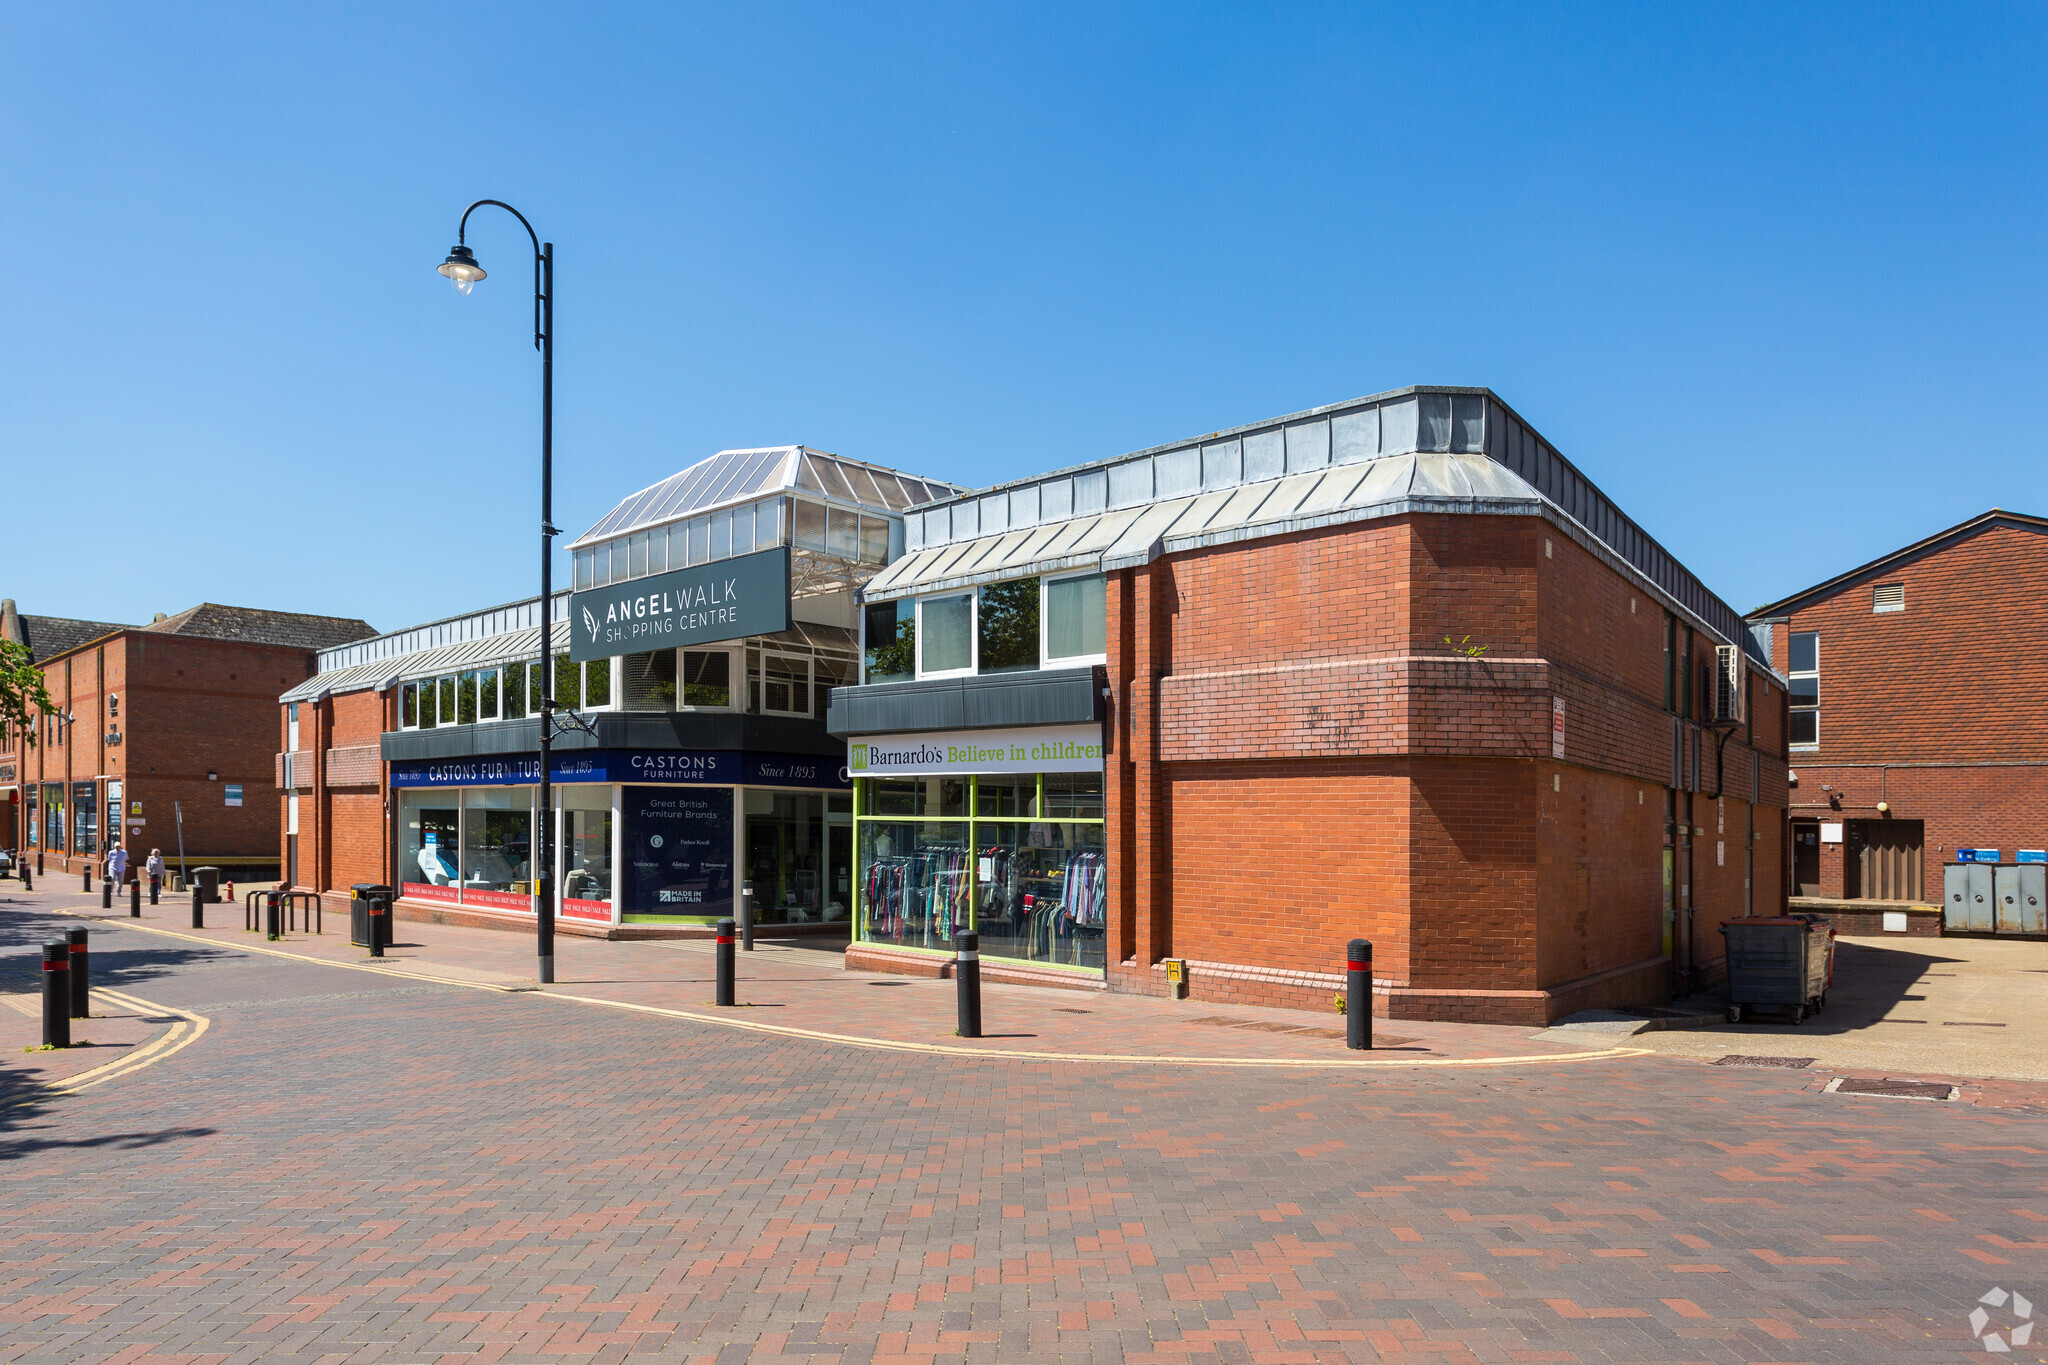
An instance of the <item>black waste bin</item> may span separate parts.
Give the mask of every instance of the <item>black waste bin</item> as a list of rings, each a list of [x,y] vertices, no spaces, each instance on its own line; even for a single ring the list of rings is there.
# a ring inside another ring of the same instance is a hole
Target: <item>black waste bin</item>
[[[351,945],[368,948],[372,946],[371,933],[377,933],[381,942],[375,946],[389,948],[392,943],[392,906],[394,898],[391,887],[377,884],[359,883],[352,885],[351,912]],[[383,912],[373,915],[373,906]]]
[[[203,866],[192,869],[192,883],[201,889],[203,902],[211,904],[220,902],[221,868],[213,866]]]

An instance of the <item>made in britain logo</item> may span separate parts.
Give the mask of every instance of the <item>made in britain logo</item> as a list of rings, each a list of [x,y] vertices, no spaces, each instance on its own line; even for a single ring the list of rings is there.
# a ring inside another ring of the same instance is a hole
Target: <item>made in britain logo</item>
[[[2033,1324],[2031,1317],[2032,1303],[2017,1291],[2008,1292],[2001,1287],[1994,1287],[1979,1298],[1968,1319],[1974,1337],[1991,1353],[2008,1353],[2016,1346],[2024,1347],[2030,1343]]]

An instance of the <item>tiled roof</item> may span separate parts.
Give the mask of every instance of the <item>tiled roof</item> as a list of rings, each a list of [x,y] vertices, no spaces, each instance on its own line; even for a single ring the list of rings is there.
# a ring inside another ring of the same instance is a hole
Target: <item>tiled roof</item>
[[[361,619],[329,617],[204,603],[140,629],[161,633],[289,646],[314,650],[332,647],[376,635],[376,630]]]
[[[135,628],[124,624],[30,615],[23,614],[17,618],[34,661],[39,662],[110,634]]]

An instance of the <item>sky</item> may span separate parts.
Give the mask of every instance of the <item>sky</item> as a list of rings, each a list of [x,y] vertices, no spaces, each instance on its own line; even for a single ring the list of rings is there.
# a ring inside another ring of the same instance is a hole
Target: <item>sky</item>
[[[2044,515],[2043,404],[2045,9],[2035,6],[1338,5],[112,5],[0,2],[0,474],[11,494],[0,587],[26,613],[137,623],[205,601],[365,618],[382,631],[531,595],[537,577],[539,366],[531,335],[531,249],[514,219],[480,210],[468,238],[491,276],[463,299],[436,272],[472,199],[512,202],[557,249],[556,520],[570,539],[626,495],[723,448],[795,443],[977,486],[1414,383],[1490,386],[1738,611],[1778,598],[1995,506]]]

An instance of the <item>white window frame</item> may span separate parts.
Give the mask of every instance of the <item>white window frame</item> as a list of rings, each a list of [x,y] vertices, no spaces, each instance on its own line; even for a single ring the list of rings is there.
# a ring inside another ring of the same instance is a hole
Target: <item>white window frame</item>
[[[979,662],[978,632],[980,591],[978,587],[955,591],[950,591],[917,598],[915,623],[916,637],[916,666],[915,675],[918,680],[945,679],[975,676],[978,672]],[[969,655],[967,667],[936,672],[927,670],[923,657],[929,636],[924,619],[927,602],[958,597],[963,595],[969,599],[968,643]]]
[[[759,681],[761,701],[761,714],[807,718],[816,715],[815,698],[815,658],[810,655],[763,648],[760,655],[761,675]],[[809,709],[802,711],[773,709],[768,706],[767,663],[770,657],[787,662],[802,662],[805,671],[807,698],[812,704]]]
[[[1098,569],[1041,576],[1039,669],[1043,670],[1057,668],[1081,667],[1108,663],[1107,648],[1108,638],[1106,612],[1107,574]],[[1101,653],[1055,657],[1049,653],[1049,586],[1055,582],[1098,576],[1104,580],[1105,602],[1105,650]]]
[[[620,704],[621,676],[619,668],[615,666],[616,659],[624,656],[607,656],[608,670],[608,698],[603,704],[591,704],[588,695],[589,688],[588,667],[593,660],[585,660],[580,663],[582,688],[584,703],[576,709],[581,712],[617,710]]]
[[[477,724],[497,723],[503,716],[504,669],[501,665],[480,666],[475,670],[478,679]],[[486,716],[484,712],[484,699],[485,695],[484,680],[487,675],[495,675],[497,679],[496,698],[496,709],[493,714]]]
[[[724,647],[714,645],[706,647],[677,647],[678,671],[676,709],[681,712],[723,714],[744,711],[747,682],[743,647],[738,646]],[[728,674],[729,704],[725,706],[688,705],[683,702],[684,681],[684,653],[725,653],[729,660]]]
[[[1811,678],[1815,680],[1816,693],[1818,699],[1818,683],[1820,675],[1820,631],[1787,632],[1788,651],[1788,679]],[[1820,707],[1817,700],[1814,706],[1789,706],[1788,711],[1788,750],[1794,752],[1812,752],[1820,748],[1819,731],[1820,727],[1819,714]],[[1789,671],[1791,640],[1797,634],[1811,634],[1814,638],[1814,669],[1795,672]],[[1814,739],[1810,741],[1792,742],[1789,735],[1790,715],[1810,713],[1814,716]]]

